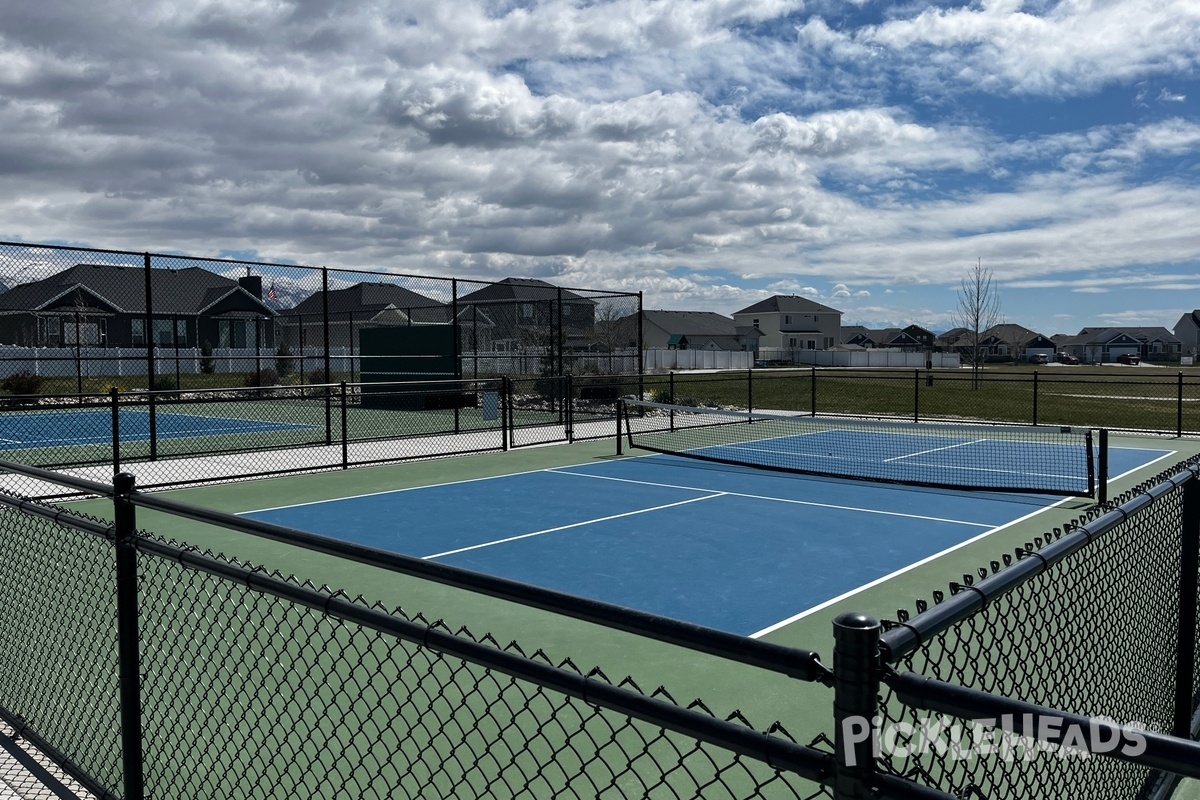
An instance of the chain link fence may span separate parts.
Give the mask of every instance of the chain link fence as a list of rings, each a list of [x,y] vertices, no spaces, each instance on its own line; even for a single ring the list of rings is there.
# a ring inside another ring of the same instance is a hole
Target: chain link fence
[[[16,728],[78,786],[97,797],[389,797],[398,796],[629,797],[1163,798],[1170,793],[1166,772],[1198,776],[1197,583],[1200,579],[1200,463],[1198,456],[963,578],[885,626],[857,614],[837,618],[831,671],[813,651],[786,648],[399,555],[382,553],[137,492],[124,475],[114,487],[6,462],[6,489],[0,493],[0,636],[7,665],[0,678],[0,721]],[[829,732],[798,744],[783,724],[752,726],[736,712],[715,715],[699,700],[683,707],[664,689],[649,691],[539,650],[441,624],[433,617],[386,607],[135,528],[137,507],[207,522],[673,643],[833,688]],[[18,475],[114,499],[113,523],[11,494]],[[1121,737],[1140,747],[1116,753]]]
[[[539,280],[514,278],[491,282],[356,270],[0,242],[0,343],[0,376],[14,394],[95,393],[111,389],[170,390],[357,382],[372,365],[363,363],[360,335],[369,328],[452,327],[458,358],[448,378],[489,378],[639,371],[641,298],[639,294],[559,287]]]
[[[0,634],[7,665],[0,678],[0,708],[95,797],[172,798],[612,797],[825,798],[833,761],[825,738],[799,745],[780,723],[756,729],[738,712],[716,715],[701,701],[679,704],[664,687],[646,692],[629,678],[618,680],[543,652],[393,608],[195,548],[135,527],[133,511],[143,500],[158,512],[196,514],[165,499],[140,496],[122,476],[115,488],[73,479],[73,489],[114,496],[114,524],[0,492]],[[677,640],[690,635],[706,650],[719,645],[742,660],[756,659],[807,681],[824,674],[812,653],[764,645],[742,646],[726,635],[590,602],[576,614],[612,613],[611,622]],[[207,520],[253,536],[268,526],[211,511]],[[468,584],[480,576],[442,567],[442,580]],[[302,533],[280,528],[271,533],[303,545]],[[46,480],[50,474],[9,464],[13,470]]]

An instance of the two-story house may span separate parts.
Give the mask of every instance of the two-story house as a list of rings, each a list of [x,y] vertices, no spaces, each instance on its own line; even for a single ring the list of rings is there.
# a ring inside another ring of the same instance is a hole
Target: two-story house
[[[758,328],[762,333],[759,342],[759,347],[787,349],[827,350],[839,343],[842,312],[804,297],[788,295],[776,295],[737,311],[732,316],[737,327]]]

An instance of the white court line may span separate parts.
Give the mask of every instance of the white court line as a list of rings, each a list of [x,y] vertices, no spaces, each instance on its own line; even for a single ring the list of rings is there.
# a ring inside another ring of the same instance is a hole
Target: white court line
[[[882,463],[887,463],[907,458],[911,458],[923,455],[986,442],[991,440],[983,439],[978,439],[972,441],[964,442],[902,455],[890,458],[884,459]]]
[[[441,483],[420,485],[330,498],[237,512],[237,516],[243,515],[338,502],[348,500],[409,492],[426,489],[438,488],[540,473],[545,472],[553,472],[561,468],[539,468],[523,471],[449,481]],[[586,466],[591,462],[583,462],[578,464],[564,465],[564,467],[579,467]],[[652,456],[637,456],[631,458],[648,458]]]
[[[632,516],[649,512],[671,508],[723,496],[725,492],[716,492],[708,495],[667,504],[574,523],[469,546],[427,556],[422,556],[423,560],[429,560],[528,538]]]
[[[842,601],[955,551],[1014,525],[1024,521],[1075,498],[1064,498],[1055,503],[1039,509],[1017,519],[968,539],[851,590],[749,635],[750,638],[759,638]]]
[[[730,491],[722,491],[721,495],[750,499],[841,510],[863,513],[947,523],[983,528],[991,528],[990,524],[943,518],[899,512],[783,498]],[[654,482],[566,471],[560,468],[552,468],[545,471],[578,477],[692,491],[717,491],[709,489],[674,484]]]

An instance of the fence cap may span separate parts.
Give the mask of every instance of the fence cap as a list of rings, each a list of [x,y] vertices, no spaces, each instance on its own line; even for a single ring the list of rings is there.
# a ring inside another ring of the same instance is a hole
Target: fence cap
[[[835,628],[845,628],[861,630],[868,630],[880,627],[880,622],[876,619],[866,614],[859,612],[845,612],[837,617],[834,621]]]

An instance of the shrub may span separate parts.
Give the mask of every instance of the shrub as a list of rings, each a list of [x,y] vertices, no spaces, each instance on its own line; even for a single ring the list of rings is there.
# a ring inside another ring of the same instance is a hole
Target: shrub
[[[26,371],[21,371],[5,378],[0,384],[0,388],[12,395],[36,395],[40,393],[44,380],[42,376]]]
[[[201,350],[201,356],[199,360],[199,369],[202,374],[213,374],[216,369],[216,363],[213,357],[213,349],[210,341],[206,340],[202,343]]]
[[[178,384],[174,375],[155,375],[152,388],[155,391],[169,391],[178,389]]]
[[[275,367],[275,371],[279,377],[285,377],[292,374],[295,370],[295,360],[289,347],[285,342],[279,344],[276,350]]]
[[[247,387],[274,386],[279,384],[279,377],[276,371],[266,367],[259,372],[254,372],[248,373],[244,381],[243,385]]]
[[[666,404],[671,404],[673,400],[671,391],[669,387],[661,387],[654,389],[651,393],[650,401]]]

